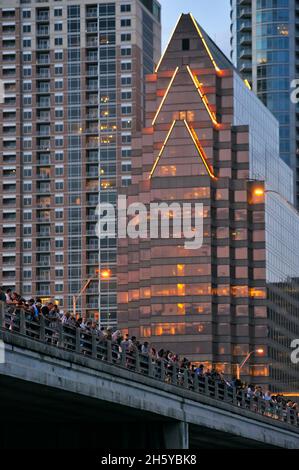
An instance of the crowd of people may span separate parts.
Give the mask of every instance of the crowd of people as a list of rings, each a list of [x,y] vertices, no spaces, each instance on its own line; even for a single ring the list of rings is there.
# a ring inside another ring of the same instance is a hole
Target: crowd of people
[[[238,403],[245,399],[247,403],[258,402],[260,398],[264,404],[264,412],[274,411],[277,407],[292,410],[292,419],[299,418],[299,408],[297,403],[280,394],[274,394],[269,391],[264,391],[261,386],[244,383],[235,377],[229,379],[214,369],[206,368],[203,364],[195,365],[185,357],[181,357],[169,350],[163,348],[158,350],[147,341],[141,342],[135,336],[123,335],[121,331],[108,327],[100,327],[97,322],[90,319],[84,319],[79,315],[75,316],[69,312],[60,313],[59,308],[55,302],[49,301],[43,304],[40,298],[32,298],[28,301],[9,289],[0,292],[0,299],[6,303],[9,320],[8,328],[13,331],[17,321],[17,312],[24,308],[27,320],[37,325],[43,317],[47,322],[48,328],[55,332],[59,324],[72,328],[80,328],[81,332],[82,343],[84,346],[84,338],[88,333],[96,336],[99,342],[111,341],[114,358],[118,358],[123,351],[127,356],[127,365],[128,369],[133,364],[130,360],[136,353],[140,353],[154,364],[164,364],[165,380],[171,382],[171,376],[176,366],[179,382],[184,380],[184,371],[188,370],[188,378],[196,375],[202,384],[208,379],[208,383],[213,385],[217,384],[220,390],[226,386],[229,390],[235,389]],[[57,344],[58,336],[53,333],[46,339],[53,344]]]

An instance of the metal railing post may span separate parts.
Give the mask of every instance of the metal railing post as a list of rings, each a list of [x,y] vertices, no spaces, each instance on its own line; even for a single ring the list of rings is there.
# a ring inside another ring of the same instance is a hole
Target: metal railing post
[[[25,312],[22,308],[20,311],[20,332],[22,335],[26,335],[26,325]]]
[[[45,319],[42,315],[40,318],[39,329],[40,327],[39,337],[40,341],[46,342],[45,341]]]
[[[219,398],[219,385],[218,381],[215,381],[214,384],[214,390],[215,394],[214,398],[218,400]]]
[[[205,395],[211,396],[210,395],[209,384],[209,378],[206,376],[204,377],[205,381]]]
[[[149,377],[153,377],[153,365],[151,355],[148,355],[148,375]]]
[[[226,402],[228,402],[228,387],[226,383],[224,383],[224,391],[223,400]]]
[[[163,360],[161,360],[160,367],[161,365],[160,374],[160,380],[164,382],[165,380],[165,364]]]
[[[4,328],[5,318],[5,310],[3,302],[1,300],[0,307],[0,328]]]
[[[76,353],[80,353],[81,351],[81,341],[80,328],[76,328],[75,331],[75,349]]]
[[[245,399],[245,390],[242,390],[241,393],[241,407],[244,408],[245,408],[246,404]]]
[[[112,362],[112,345],[110,340],[107,340],[106,344],[107,350],[107,362]]]
[[[196,373],[194,373],[193,379],[193,383],[194,391],[197,392],[199,391],[199,381],[198,374]]]
[[[287,405],[286,410],[286,420],[288,424],[291,424],[291,410]]]
[[[96,359],[97,357],[97,338],[95,333],[92,333],[91,337],[92,341],[92,358]]]
[[[138,373],[140,373],[140,354],[138,350],[137,349],[135,356],[135,371]]]
[[[62,323],[58,323],[58,347],[63,348],[63,325]]]
[[[122,350],[121,355],[121,365],[122,367],[126,367],[127,363],[126,365],[126,351],[124,350]]]
[[[189,373],[188,369],[184,369],[183,382],[183,384],[184,388],[188,388],[189,378]]]
[[[237,405],[238,404],[237,399],[237,391],[236,387],[233,387],[233,397],[232,395],[233,404]]]
[[[172,383],[173,385],[177,385],[178,370],[178,366],[177,363],[173,363],[172,368]]]

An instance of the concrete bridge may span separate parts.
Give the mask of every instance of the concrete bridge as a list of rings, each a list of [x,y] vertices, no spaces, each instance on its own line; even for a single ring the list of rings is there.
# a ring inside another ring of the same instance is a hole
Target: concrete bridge
[[[262,403],[249,403],[244,396],[238,397],[234,391],[221,390],[206,381],[202,384],[195,378],[192,383],[186,371],[182,375],[173,372],[171,378],[161,365],[156,366],[139,356],[132,360],[115,353],[110,342],[98,342],[95,337],[82,336],[82,332],[60,326],[53,345],[53,335],[45,323],[30,325],[23,311],[14,324],[14,331],[9,331],[2,307],[0,313],[0,338],[4,343],[5,354],[4,363],[0,364],[0,393],[1,439],[0,448],[30,447],[35,448],[89,448],[94,449],[109,448],[136,449],[267,448],[277,447],[294,449],[299,447],[299,429],[297,419],[286,411],[278,409],[270,414]]]

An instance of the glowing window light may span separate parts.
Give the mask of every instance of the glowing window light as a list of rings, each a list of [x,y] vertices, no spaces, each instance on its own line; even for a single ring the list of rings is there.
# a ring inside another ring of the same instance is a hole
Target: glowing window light
[[[210,108],[207,97],[206,96],[203,92],[201,88],[201,86],[196,76],[194,75],[189,66],[187,66],[187,69],[190,76],[197,90],[206,109],[213,123],[216,127],[219,127],[220,125],[217,120],[216,115]]]
[[[214,67],[216,71],[216,72],[220,72],[220,70],[216,63],[210,50],[205,40],[197,23],[193,15],[190,12],[190,16],[196,29],[209,56]]]
[[[152,125],[153,127],[158,117],[162,107],[168,95],[170,89],[173,83],[179,69],[179,67],[176,67],[175,71],[172,77],[164,95],[159,106],[154,118],[152,122]]]
[[[173,129],[176,123],[176,120],[174,120],[168,132],[158,156],[155,161],[149,176],[149,180],[151,178],[157,166],[166,146]]]
[[[170,43],[181,18],[184,15],[182,14],[181,14],[177,21],[177,22],[172,32],[169,40],[159,61],[155,69],[155,73],[157,73],[165,55],[167,50]]]
[[[194,129],[190,127],[190,126],[186,120],[184,120],[184,123],[191,137],[200,157],[206,168],[209,175],[212,179],[216,179],[216,177],[213,172],[209,164],[206,156],[201,146],[196,133]]]

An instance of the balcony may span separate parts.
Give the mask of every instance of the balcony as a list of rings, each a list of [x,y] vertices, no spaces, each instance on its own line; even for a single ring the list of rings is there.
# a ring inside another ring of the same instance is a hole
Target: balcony
[[[88,7],[86,11],[86,18],[97,18],[98,14],[98,12],[97,7]]]
[[[49,93],[50,91],[50,84],[46,83],[43,83],[39,85],[36,90],[38,94],[39,93]]]
[[[242,8],[240,11],[240,18],[251,18],[252,11],[250,7],[245,7],[247,8]]]
[[[251,21],[245,21],[241,23],[240,28],[240,32],[247,32],[251,31],[252,27]]]
[[[88,69],[86,73],[86,76],[89,77],[96,77],[98,76],[98,72],[97,68],[93,68],[95,69]]]
[[[16,43],[14,39],[7,40],[3,39],[2,44],[2,49],[15,49],[16,47]]]
[[[241,72],[251,72],[252,68],[251,62],[245,62],[241,64],[240,69]]]
[[[46,258],[40,259],[37,259],[36,264],[38,266],[50,266],[50,257]]]
[[[98,61],[98,54],[96,53],[89,53],[88,55],[87,53],[86,59],[87,61],[96,62]],[[97,67],[96,70],[97,72]]]
[[[11,54],[7,55],[3,55],[3,62],[15,62],[16,58],[15,54]]]
[[[38,186],[37,187],[36,191],[38,192],[36,193],[47,194],[51,194],[51,188],[49,183],[48,185]]]
[[[91,215],[87,215],[87,221],[98,221],[98,215],[96,214],[89,214]]]
[[[3,265],[15,265],[16,263],[16,258],[14,257],[3,257],[2,261]]]
[[[40,113],[42,112],[38,113],[37,118],[36,118],[38,122],[50,122],[51,119],[50,112]]]
[[[50,139],[49,141],[41,142],[40,141],[37,145],[37,149],[40,150],[49,150],[50,148]]]
[[[48,273],[41,275],[37,275],[36,277],[36,281],[50,281],[50,274],[48,271]]]
[[[42,26],[44,27],[38,27],[36,32],[37,36],[49,36],[49,27]]]
[[[96,207],[99,202],[99,197],[97,196],[93,196],[95,197],[89,197],[87,200],[87,205],[89,206]]]
[[[46,99],[38,100],[37,103],[37,107],[40,108],[49,108],[51,107],[50,98]]]
[[[242,46],[251,45],[252,43],[252,36],[249,34],[246,34],[242,35],[242,36],[240,40],[240,45]]]
[[[37,50],[48,50],[50,47],[50,41],[38,41],[37,44]]]
[[[97,38],[91,38],[87,39],[86,47],[87,46],[88,47],[98,47],[98,42]]]
[[[86,134],[96,134],[97,136],[98,132],[98,127],[96,126],[91,126],[87,128],[86,129]]]
[[[15,193],[16,191],[16,184],[4,184],[3,182],[3,192],[5,193],[9,192],[10,193]]]
[[[50,216],[38,216],[36,219],[38,223],[48,223],[52,220],[50,220]]]
[[[251,59],[252,55],[251,49],[249,48],[244,48],[243,50],[242,48],[240,55],[240,59]]]
[[[36,247],[36,250],[42,252],[51,252],[51,248],[50,244],[51,243],[39,246]],[[45,280],[47,280],[46,278]]]
[[[50,57],[48,54],[47,56],[37,57],[37,64],[48,64],[49,66],[50,62]]]
[[[50,237],[50,229],[45,230],[44,227],[42,230],[38,230],[37,232],[37,236],[40,237],[46,237],[46,238]]]
[[[16,119],[16,112],[7,112],[3,111],[3,120],[4,122],[9,121],[15,121]]]
[[[86,248],[88,249],[86,250],[97,251],[99,248],[99,244],[97,243],[88,243]]]
[[[88,97],[86,102],[88,103],[86,104],[93,105],[97,105],[98,103],[98,96],[90,96],[91,97]]]
[[[50,165],[50,156],[45,156],[41,158],[38,158],[37,163],[37,165]]]
[[[41,79],[45,79],[50,78],[50,70],[47,68],[42,68],[37,71],[37,78]]]
[[[50,177],[50,172],[38,172],[36,177],[37,177],[38,180],[49,180],[51,176]]]
[[[36,17],[36,21],[42,22],[49,21],[49,12],[47,11],[41,11],[37,13]]]
[[[49,296],[50,294],[50,288],[46,289],[37,289],[36,291],[36,295],[41,296]]]
[[[91,110],[93,111],[88,111],[86,115],[86,119],[90,120],[89,119],[93,120],[98,119],[98,115],[97,110]]]

